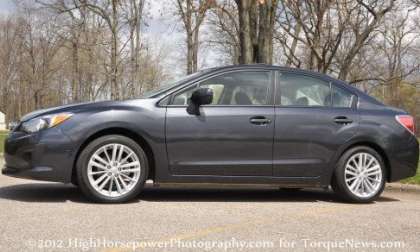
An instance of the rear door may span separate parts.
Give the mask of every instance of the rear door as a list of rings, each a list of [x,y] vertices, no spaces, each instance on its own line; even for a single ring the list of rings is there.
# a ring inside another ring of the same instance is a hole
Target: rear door
[[[274,150],[273,157],[274,175],[281,177],[317,177],[322,175],[330,165],[336,150],[356,133],[358,122],[358,114],[355,108],[356,96],[346,89],[328,81],[309,75],[298,74],[291,72],[278,72],[276,93]]]
[[[273,80],[271,71],[259,70],[247,70],[224,73],[195,84],[175,94],[167,108],[166,125],[166,137],[168,158],[171,172],[178,175],[210,175],[233,176],[272,176],[272,156],[274,128]],[[185,111],[192,92],[199,87],[205,87],[213,89],[214,95],[213,104],[200,106],[200,115],[192,115]]]

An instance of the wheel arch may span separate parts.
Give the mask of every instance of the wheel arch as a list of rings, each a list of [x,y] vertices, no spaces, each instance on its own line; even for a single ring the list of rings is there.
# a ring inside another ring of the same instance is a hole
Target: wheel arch
[[[386,177],[386,181],[389,182],[391,177],[391,172],[390,162],[387,154],[384,149],[378,144],[372,141],[368,140],[359,140],[361,141],[356,141],[349,144],[339,151],[337,156],[335,159],[333,172],[330,179],[330,183],[332,183],[333,178],[334,180],[335,166],[336,164],[342,155],[350,149],[356,147],[361,146],[365,146],[371,148],[377,152],[382,158],[384,162],[387,175]]]
[[[89,143],[100,137],[108,135],[121,135],[129,138],[133,140],[142,147],[146,154],[148,160],[149,170],[147,179],[154,179],[155,175],[155,159],[153,151],[150,145],[146,140],[146,139],[139,134],[129,129],[122,127],[112,127],[108,128],[102,129],[92,134],[87,138],[83,142],[78,149],[75,156],[72,167],[71,180],[72,184],[77,184],[77,170],[76,165],[79,157],[81,153]]]

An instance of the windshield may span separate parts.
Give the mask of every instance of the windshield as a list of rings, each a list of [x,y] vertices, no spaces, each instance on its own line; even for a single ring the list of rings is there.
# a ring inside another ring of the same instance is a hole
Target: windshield
[[[174,80],[165,83],[156,89],[149,91],[144,93],[140,98],[153,98],[165,93],[170,90],[183,83],[200,75],[209,70],[203,70],[192,74],[188,75],[174,81]]]

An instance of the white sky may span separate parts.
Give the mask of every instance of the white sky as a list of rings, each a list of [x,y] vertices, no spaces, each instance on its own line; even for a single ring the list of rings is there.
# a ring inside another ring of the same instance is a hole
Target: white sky
[[[148,25],[144,30],[143,35],[152,40],[153,41],[157,41],[161,46],[166,48],[170,53],[167,64],[170,70],[174,72],[175,75],[184,75],[186,67],[185,56],[186,49],[184,41],[185,37],[182,23],[175,15],[174,0],[163,0],[161,1],[147,1],[147,6],[144,10],[148,10],[149,17],[146,21]],[[207,48],[201,47],[198,55],[199,69],[212,67],[220,65],[217,54],[212,51],[211,48]],[[204,25],[201,30],[201,34],[205,34],[206,28]]]
[[[9,0],[0,0],[0,14],[6,14],[12,11],[13,11],[14,5],[13,1]]]

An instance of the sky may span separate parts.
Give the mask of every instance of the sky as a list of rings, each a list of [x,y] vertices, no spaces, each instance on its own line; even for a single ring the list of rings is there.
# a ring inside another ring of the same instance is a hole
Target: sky
[[[167,48],[167,50],[171,52],[167,63],[176,76],[184,75],[186,70],[185,55],[186,48],[184,43],[185,37],[182,22],[173,14],[175,13],[173,0],[162,0],[160,1],[147,1],[148,16],[146,22],[148,26],[144,28],[143,35],[154,40],[158,40],[161,45]],[[211,48],[206,47],[201,47],[199,53],[199,67],[200,69],[212,67],[220,65],[219,55]],[[207,28],[203,25],[200,30],[200,38],[205,33]]]
[[[179,76],[185,74],[185,56],[183,52],[185,48],[184,43],[184,36],[181,25],[167,7],[172,4],[170,0],[165,0],[161,1],[146,1],[147,5],[145,9],[149,12],[146,21],[146,25],[143,31],[143,36],[152,41],[156,41],[159,46],[168,53],[165,64],[167,69],[171,69],[174,76]]]
[[[9,0],[0,0],[0,14],[6,14],[12,11],[13,11],[14,7],[14,5],[13,1]]]

